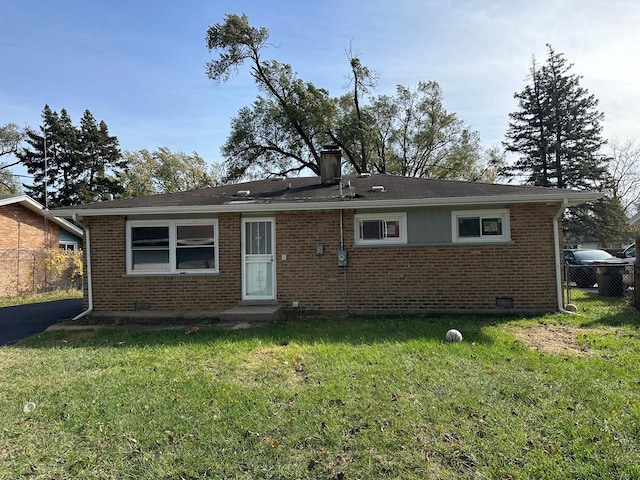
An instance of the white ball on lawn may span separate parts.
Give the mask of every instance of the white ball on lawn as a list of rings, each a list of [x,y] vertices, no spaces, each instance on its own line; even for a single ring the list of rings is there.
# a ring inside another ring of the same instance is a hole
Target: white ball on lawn
[[[455,329],[451,329],[446,333],[445,337],[446,341],[451,343],[452,342],[461,342],[463,339],[461,332]]]

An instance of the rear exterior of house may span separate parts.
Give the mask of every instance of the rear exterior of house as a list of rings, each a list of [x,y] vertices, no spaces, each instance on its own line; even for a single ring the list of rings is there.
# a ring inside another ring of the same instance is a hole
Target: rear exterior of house
[[[419,313],[439,311],[490,311],[510,309],[521,311],[551,311],[557,309],[553,218],[560,204],[514,204],[499,208],[458,209],[449,207],[418,207],[392,211],[361,209],[277,212],[257,216],[240,212],[193,216],[189,219],[178,218],[182,226],[212,225],[216,232],[214,244],[217,267],[215,273],[196,272],[166,273],[155,271],[149,262],[131,263],[131,238],[138,228],[168,228],[176,220],[168,217],[142,220],[125,216],[106,216],[85,218],[84,223],[91,233],[91,247],[94,314],[126,315],[131,312],[221,312],[243,301],[280,303],[287,311],[305,313]],[[464,218],[508,218],[510,234],[504,241],[467,242],[452,238],[457,212],[463,212]],[[403,230],[399,237],[386,237],[373,232],[368,240],[361,237],[363,222],[366,227],[382,222]],[[339,258],[338,252],[346,252],[346,260]]]
[[[562,309],[558,222],[565,207],[598,198],[600,194],[554,189],[422,179],[382,175],[340,176],[339,153],[328,152],[321,164],[322,178],[279,178],[150,197],[118,200],[62,209],[55,213],[81,220],[85,229],[85,313],[98,317],[216,316],[239,304],[276,304],[294,314],[405,314],[435,312],[552,311]]]

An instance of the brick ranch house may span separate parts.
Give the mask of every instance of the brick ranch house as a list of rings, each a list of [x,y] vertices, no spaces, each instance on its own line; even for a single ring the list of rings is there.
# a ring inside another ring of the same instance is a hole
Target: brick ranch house
[[[43,205],[26,195],[20,194],[0,195],[0,269],[4,272],[0,276],[0,296],[14,295],[31,286],[35,282],[33,264],[34,252],[41,251],[48,248],[52,249],[77,250],[82,246],[82,230],[63,218],[46,215]]]
[[[601,195],[590,192],[377,175],[340,176],[340,153],[324,152],[321,177],[276,178],[170,194],[102,202],[57,210],[55,214],[74,218],[84,224],[86,265],[85,316],[219,316],[238,305],[275,304],[292,313],[391,313],[525,311],[554,311],[563,309],[558,224],[565,207],[597,199]]]

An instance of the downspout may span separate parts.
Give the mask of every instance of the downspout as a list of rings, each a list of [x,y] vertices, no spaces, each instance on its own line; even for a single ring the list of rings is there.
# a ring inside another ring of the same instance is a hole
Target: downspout
[[[568,199],[565,198],[560,208],[553,218],[553,228],[554,244],[555,256],[556,278],[556,289],[558,310],[563,313],[568,313],[573,314],[574,312],[564,309],[564,298],[562,286],[561,262],[560,249],[559,220],[565,210],[568,206]]]
[[[85,260],[86,258],[87,286],[88,309],[73,318],[73,320],[78,320],[92,313],[93,311],[93,301],[92,280],[91,257],[90,235],[90,231],[88,227],[80,221],[78,219],[76,214],[73,215],[73,220],[83,228],[85,243],[84,241]]]
[[[344,290],[344,294],[345,308],[347,314],[350,314],[348,295],[347,269],[347,265],[343,267]],[[344,210],[340,208],[340,250],[344,250],[344,241],[343,220],[343,216]]]

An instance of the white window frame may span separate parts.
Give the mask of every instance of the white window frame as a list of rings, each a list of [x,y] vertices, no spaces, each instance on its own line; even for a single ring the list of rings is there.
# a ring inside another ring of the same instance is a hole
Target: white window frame
[[[509,209],[489,209],[485,210],[476,210],[452,211],[451,217],[452,231],[452,239],[454,243],[503,243],[511,241],[510,232],[510,213]],[[481,224],[483,219],[500,218],[502,221],[502,235],[482,235],[482,226],[479,237],[460,237],[459,233],[458,222],[459,218],[478,218]]]
[[[219,236],[217,219],[176,219],[172,220],[130,220],[126,222],[126,275],[164,275],[187,274],[215,274],[219,273],[219,249],[218,240]],[[214,256],[215,268],[197,269],[177,269],[177,227],[185,225],[212,225],[214,229]],[[133,270],[132,265],[132,229],[137,227],[168,227],[169,233],[169,270]]]
[[[65,252],[74,251],[78,251],[78,242],[72,241],[59,241],[59,250],[63,250]],[[68,247],[72,247],[71,249]]]
[[[401,245],[407,243],[407,216],[406,212],[394,212],[390,213],[378,213],[356,214],[354,216],[354,233],[355,245]],[[392,221],[399,221],[399,236],[379,239],[362,239],[360,235],[361,231],[360,225],[362,220],[377,220],[385,222]]]

